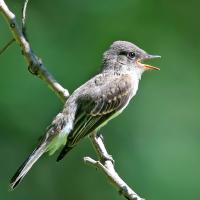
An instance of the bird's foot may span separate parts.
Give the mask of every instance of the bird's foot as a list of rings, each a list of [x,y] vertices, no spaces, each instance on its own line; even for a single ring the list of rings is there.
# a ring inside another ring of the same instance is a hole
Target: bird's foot
[[[102,155],[101,159],[101,163],[105,163],[107,161],[111,161],[114,166],[115,162],[112,156],[113,155],[107,154],[103,154],[105,155]]]

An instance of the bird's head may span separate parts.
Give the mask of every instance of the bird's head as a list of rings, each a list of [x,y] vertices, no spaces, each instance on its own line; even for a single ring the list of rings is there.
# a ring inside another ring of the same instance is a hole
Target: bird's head
[[[126,66],[131,69],[134,70],[136,70],[142,73],[143,72],[147,70],[159,70],[159,68],[149,65],[141,63],[145,60],[156,58],[157,58],[161,57],[157,55],[151,55],[147,53],[146,52],[135,45],[133,43],[125,41],[115,41],[105,53],[104,52],[103,58],[104,68],[107,69],[111,68],[117,65],[120,66]]]

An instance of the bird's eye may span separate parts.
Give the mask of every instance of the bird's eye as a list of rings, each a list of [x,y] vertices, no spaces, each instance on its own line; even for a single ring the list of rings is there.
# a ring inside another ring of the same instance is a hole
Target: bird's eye
[[[137,55],[133,52],[129,52],[128,54],[128,58],[129,57],[132,59]]]

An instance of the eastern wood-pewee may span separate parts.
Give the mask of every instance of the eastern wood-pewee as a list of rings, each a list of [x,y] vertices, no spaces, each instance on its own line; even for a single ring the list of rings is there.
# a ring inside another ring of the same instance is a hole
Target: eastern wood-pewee
[[[46,133],[32,153],[17,171],[11,180],[10,188],[14,189],[21,181],[26,174],[31,168],[35,162],[39,159],[41,155],[47,152],[51,155],[62,146],[64,146],[57,159],[59,161],[83,138],[94,131],[97,131],[110,120],[120,114],[125,109],[129,102],[136,93],[138,89],[138,85],[142,74],[145,70],[154,69],[158,70],[158,68],[141,63],[141,61],[159,57],[159,56],[150,55],[132,43],[124,41],[115,41],[103,55],[102,71],[73,92],[66,102],[62,111],[56,116],[51,124],[48,128]]]

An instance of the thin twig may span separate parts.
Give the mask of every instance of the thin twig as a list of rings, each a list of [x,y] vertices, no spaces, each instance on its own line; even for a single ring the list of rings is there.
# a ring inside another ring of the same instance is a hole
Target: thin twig
[[[37,76],[41,79],[46,82],[49,87],[56,93],[56,95],[60,97],[63,102],[69,97],[69,92],[59,84],[56,80],[48,71],[44,65],[39,57],[35,54],[34,53],[29,43],[24,36],[16,20],[15,14],[11,12],[4,1],[5,0],[0,0],[0,10],[9,25],[11,31],[15,39],[20,46],[22,50],[24,56],[29,66],[29,71],[33,74]]]
[[[31,48],[29,43],[24,36],[23,32],[20,30],[19,26],[16,21],[15,15],[11,12],[5,3],[4,0],[0,0],[0,10],[8,23],[10,27],[12,33],[15,39],[20,46],[22,50],[24,56],[29,66],[29,71],[35,75],[36,75],[41,79],[46,82],[46,83],[64,102],[69,96],[68,90],[64,89],[53,77],[47,70],[44,66],[40,58],[37,57],[33,52]],[[85,157],[84,160],[86,163],[96,167],[102,171],[107,177],[110,181],[126,199],[131,200],[142,200],[119,176],[115,170],[112,158],[108,153],[101,137],[97,137],[95,132],[93,133],[90,138],[100,160],[101,161],[96,161],[89,157]],[[24,8],[26,14],[26,9],[27,3]],[[23,23],[25,24],[25,20]]]
[[[0,55],[5,51],[6,51],[9,46],[11,46],[11,45],[15,40],[13,37],[0,51]]]
[[[26,27],[26,15],[27,7],[29,0],[25,0],[24,3],[23,7],[22,8],[22,32],[24,36],[26,39],[27,40],[28,40],[27,36]]]

